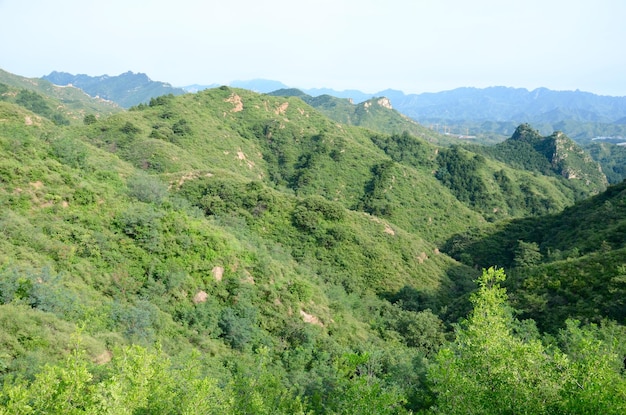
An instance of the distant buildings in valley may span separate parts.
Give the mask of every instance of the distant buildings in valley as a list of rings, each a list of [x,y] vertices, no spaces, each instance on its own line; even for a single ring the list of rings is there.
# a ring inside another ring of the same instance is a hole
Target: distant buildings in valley
[[[450,126],[446,125],[442,125],[435,123],[437,124],[431,124],[429,128],[437,132],[438,133],[443,134],[448,136],[452,136],[461,139],[473,139],[477,137],[469,134],[469,130],[470,129],[466,128],[465,134],[459,133],[453,133]]]

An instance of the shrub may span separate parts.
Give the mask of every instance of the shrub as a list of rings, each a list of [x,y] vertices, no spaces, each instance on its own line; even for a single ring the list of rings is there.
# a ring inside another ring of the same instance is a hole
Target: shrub
[[[167,186],[158,179],[154,177],[142,174],[135,174],[129,178],[127,184],[129,195],[143,202],[150,203],[161,204],[167,196]]]

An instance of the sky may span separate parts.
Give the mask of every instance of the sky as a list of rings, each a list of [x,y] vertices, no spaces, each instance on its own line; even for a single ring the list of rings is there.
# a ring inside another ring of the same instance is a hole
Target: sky
[[[55,71],[92,75],[117,75],[129,71],[145,73],[153,80],[167,82],[175,86],[225,84],[238,80],[265,79],[280,81],[291,87],[310,88],[356,89],[368,93],[391,89],[412,93],[437,92],[462,87],[504,86],[530,89],[544,87],[555,90],[580,90],[603,95],[626,96],[626,0],[246,0],[54,0],[0,0],[0,69],[25,77],[40,77]]]

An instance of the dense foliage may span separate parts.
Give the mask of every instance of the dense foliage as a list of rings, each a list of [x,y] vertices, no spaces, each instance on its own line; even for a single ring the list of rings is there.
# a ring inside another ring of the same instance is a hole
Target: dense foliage
[[[626,180],[626,146],[608,142],[598,142],[586,146],[586,149],[595,160],[597,160],[602,167],[602,170],[606,175],[608,182],[612,184],[616,184]]]
[[[0,413],[213,413],[254,414],[453,413],[471,406],[487,413],[504,413],[524,398],[540,413],[566,413],[609,407],[618,409],[624,393],[624,376],[617,364],[626,342],[623,326],[623,188],[618,186],[578,204],[565,176],[544,176],[460,147],[442,148],[407,133],[389,134],[335,123],[297,98],[272,97],[224,87],[182,96],[166,95],[113,116],[83,117],[82,122],[63,127],[32,111],[27,102],[0,101],[0,297]],[[537,322],[517,321],[499,284],[504,276],[500,270],[477,271],[495,264],[508,268],[511,305]],[[532,208],[532,194],[550,208]],[[547,211],[553,216],[521,218]]]

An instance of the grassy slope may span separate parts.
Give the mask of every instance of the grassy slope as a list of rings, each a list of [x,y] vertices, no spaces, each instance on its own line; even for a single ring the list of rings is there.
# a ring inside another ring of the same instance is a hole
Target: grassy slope
[[[225,341],[245,350],[261,341],[278,346],[285,326],[305,330],[300,310],[315,316],[325,327],[317,329],[318,336],[340,344],[371,342],[378,338],[361,306],[349,298],[361,298],[371,292],[392,293],[407,285],[415,288],[436,308],[451,301],[454,289],[462,291],[468,277],[458,272],[459,264],[436,252],[436,246],[387,222],[363,213],[347,211],[339,202],[321,202],[259,184],[265,174],[259,148],[229,129],[241,127],[234,112],[213,146],[190,138],[188,152],[162,139],[136,138],[118,130],[130,123],[147,132],[154,121],[148,114],[156,108],[117,115],[91,126],[60,128],[12,104],[0,103],[1,179],[0,198],[4,207],[0,218],[5,237],[0,242],[3,302],[7,313],[19,312],[15,307],[30,307],[46,315],[17,333],[6,320],[4,370],[34,372],[46,355],[59,356],[70,342],[71,326],[85,325],[83,332],[92,357],[125,342],[150,343],[157,340],[173,355],[192,347],[226,356]],[[222,194],[226,209],[206,218],[195,206],[207,209],[202,199],[195,199],[194,188],[221,182],[236,193],[232,200]],[[224,338],[224,328],[218,325],[219,316],[232,309],[238,318],[251,311],[240,342]],[[173,160],[158,175],[150,173],[152,166],[136,155],[138,151],[150,161],[157,150]],[[177,114],[193,120],[195,110],[204,104],[194,96],[184,97]],[[195,126],[194,137],[215,134],[210,117],[207,123]],[[58,328],[58,338],[53,343],[47,332],[35,328],[44,323]],[[192,298],[201,291],[209,293],[209,302],[195,304]],[[217,282],[213,274],[223,267],[223,282]],[[20,337],[24,330],[38,334],[33,339]],[[239,201],[236,195],[256,200],[254,205]],[[383,307],[384,300],[374,298],[372,307]],[[27,126],[24,120],[27,116],[37,121]],[[169,191],[160,177],[173,184]],[[254,211],[262,201],[262,212]],[[329,216],[325,209],[338,212]]]

